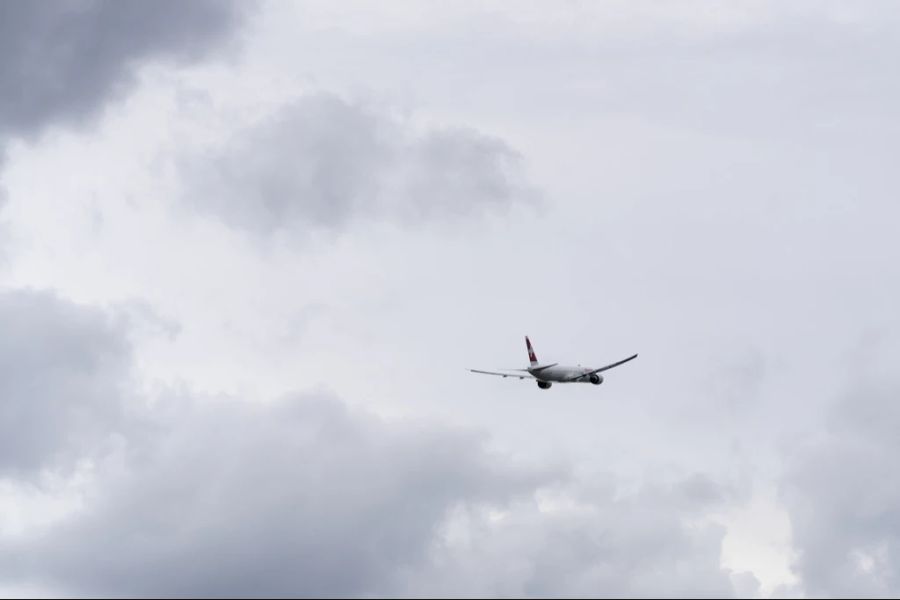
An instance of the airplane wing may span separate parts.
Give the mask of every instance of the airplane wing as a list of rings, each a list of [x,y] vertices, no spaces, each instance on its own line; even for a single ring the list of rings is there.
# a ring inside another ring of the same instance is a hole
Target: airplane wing
[[[470,371],[475,373],[493,375],[497,376],[518,378],[519,379],[534,378],[530,373],[524,372],[517,372],[513,373],[507,372],[495,372],[473,369],[469,369]]]
[[[585,373],[579,375],[568,379],[565,381],[573,381],[619,366],[636,358],[639,354],[634,354],[634,355],[619,361]]]

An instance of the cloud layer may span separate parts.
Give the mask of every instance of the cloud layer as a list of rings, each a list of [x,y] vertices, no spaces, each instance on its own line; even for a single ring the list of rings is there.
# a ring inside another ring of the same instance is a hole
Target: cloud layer
[[[124,336],[99,310],[77,306],[39,292],[12,292],[0,301],[4,339],[10,340],[3,353],[4,405],[4,459],[16,478],[53,465],[44,461],[60,452],[94,459],[93,477],[84,492],[91,501],[42,532],[0,543],[3,580],[20,585],[36,585],[79,595],[330,596],[447,594],[532,596],[650,594],[663,587],[674,595],[730,595],[732,582],[719,565],[722,528],[694,521],[730,494],[729,489],[701,476],[646,485],[636,492],[623,492],[609,475],[579,479],[564,465],[523,464],[487,449],[488,437],[449,427],[379,419],[347,408],[343,402],[325,395],[295,395],[265,404],[228,399],[199,401],[183,394],[157,398],[139,412],[128,409],[139,395],[128,388],[129,348]],[[38,389],[24,393],[30,382],[45,382]],[[106,443],[113,432],[118,443]]]
[[[8,239],[0,292],[0,596],[12,589],[46,589],[72,595],[718,596],[762,590],[825,596],[900,595],[900,496],[893,460],[900,452],[895,350],[880,353],[884,374],[845,352],[865,327],[882,343],[900,328],[896,227],[898,82],[889,58],[897,54],[898,10],[881,4],[756,2],[742,5],[618,2],[554,9],[545,4],[436,7],[268,3],[250,24],[245,3],[80,1],[0,4],[0,152],[5,152],[0,247]],[[518,366],[523,326],[552,361],[609,361],[637,350],[643,357],[596,389],[551,389],[465,376],[465,366]],[[241,57],[227,65],[202,62],[222,56],[244,22],[251,25]],[[531,180],[543,190],[540,214],[514,209],[536,197]],[[834,401],[835,379],[849,370],[852,384]],[[413,117],[387,108],[414,105]],[[414,415],[424,421],[373,416]]]

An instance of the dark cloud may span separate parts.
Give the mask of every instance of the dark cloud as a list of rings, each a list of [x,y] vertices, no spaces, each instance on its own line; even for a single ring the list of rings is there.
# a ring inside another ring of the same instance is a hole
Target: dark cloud
[[[201,0],[144,2],[137,0],[80,0],[45,2],[32,2],[25,0],[6,0],[0,4],[0,112],[0,136],[31,134],[50,124],[72,122],[94,115],[107,99],[121,92],[131,80],[135,66],[142,61],[153,59],[191,60],[200,57],[228,37],[250,4],[243,2]]]
[[[231,596],[305,595],[328,596],[385,592],[394,588],[400,568],[420,568],[426,548],[445,512],[458,503],[503,503],[559,474],[515,467],[487,453],[478,438],[464,432],[393,425],[349,412],[342,404],[332,399],[294,397],[265,407],[241,402],[178,409],[161,434],[130,450],[127,467],[104,480],[97,501],[74,520],[31,546],[27,553],[40,577],[76,593],[142,595],[202,595]]]
[[[187,202],[203,213],[215,215],[234,228],[266,234],[284,230],[295,233],[304,229],[337,229],[356,219],[389,216],[402,221],[417,222],[427,217],[448,218],[499,208],[533,196],[523,180],[520,157],[502,141],[467,129],[434,129],[420,133],[406,120],[324,93],[305,96],[260,122],[238,132],[209,155],[195,155],[181,161],[181,169],[185,177]]]
[[[25,291],[2,291],[0,295],[0,435],[0,476],[29,474],[43,467],[63,463],[70,464],[98,446],[99,442],[122,422],[125,398],[129,388],[130,350],[123,327],[102,311],[70,303],[45,292]]]
[[[807,595],[830,597],[897,597],[900,593],[900,480],[897,476],[897,458],[900,453],[900,385],[891,379],[873,379],[859,384],[843,395],[830,414],[827,431],[818,439],[794,449],[782,487],[782,493],[790,514],[794,543],[799,556],[795,566]]]

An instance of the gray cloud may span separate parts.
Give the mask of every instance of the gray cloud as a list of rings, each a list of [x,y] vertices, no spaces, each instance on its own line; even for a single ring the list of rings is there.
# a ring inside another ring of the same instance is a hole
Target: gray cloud
[[[463,431],[384,421],[351,411],[334,398],[296,395],[265,406],[231,401],[197,405],[186,400],[158,412],[156,434],[133,440],[123,456],[109,457],[90,506],[53,530],[5,548],[15,567],[4,578],[47,586],[78,595],[231,596],[490,595],[732,595],[729,575],[718,567],[722,530],[718,526],[692,527],[688,523],[716,503],[723,492],[720,485],[697,477],[669,485],[645,486],[637,493],[622,495],[608,476],[588,484],[573,482],[565,469],[520,465],[486,450],[484,437]],[[552,489],[579,506],[545,513],[538,509],[534,493]],[[505,509],[509,513],[497,523],[490,516],[491,509]],[[468,541],[453,538],[452,530],[460,525]]]
[[[900,385],[889,379],[875,379],[861,382],[842,396],[829,415],[827,431],[819,439],[795,449],[789,461],[789,469],[782,485],[782,493],[790,514],[794,541],[799,557],[795,566],[807,595],[836,597],[896,597],[900,592],[900,481],[897,476],[897,457],[900,453]]]
[[[267,406],[229,403],[178,409],[162,434],[133,449],[128,468],[105,479],[98,501],[70,523],[30,547],[26,553],[39,576],[76,593],[143,595],[354,595],[387,591],[401,568],[418,568],[424,557],[424,549],[445,512],[457,503],[504,502],[516,494],[526,493],[555,473],[516,468],[486,453],[480,440],[464,432],[390,425],[371,418],[349,413],[341,403],[327,398],[295,397]]]
[[[130,359],[130,349],[123,327],[102,311],[64,301],[46,292],[24,291],[2,291],[0,295],[0,438],[0,475],[23,475],[45,466],[72,462],[95,448],[100,440],[122,422],[124,413],[123,398],[128,394]]]
[[[75,595],[334,596],[348,595],[489,594],[542,596],[639,594],[731,595],[729,575],[719,567],[722,528],[694,524],[711,508],[733,500],[733,490],[701,475],[642,485],[637,492],[623,492],[611,475],[575,478],[567,465],[524,464],[489,450],[487,435],[443,426],[384,420],[350,409],[337,399],[321,395],[292,395],[275,402],[257,403],[176,395],[138,404],[126,329],[130,317],[72,304],[48,293],[15,291],[0,295],[0,458],[0,473],[10,481],[41,468],[90,457],[94,475],[81,509],[49,527],[20,537],[0,539],[0,581],[5,585],[31,585]],[[549,494],[558,506],[540,507],[540,494]]]
[[[250,4],[226,1],[191,0],[184,2],[165,0],[149,3],[132,0],[93,0],[54,2],[31,2],[24,0],[8,0],[0,3],[0,110],[0,136],[32,134],[53,123],[75,122],[95,114],[110,97],[120,93],[129,83],[137,62],[159,58],[185,60],[196,59],[227,37]]]
[[[217,216],[234,228],[265,234],[281,231],[295,232],[305,229],[337,229],[356,219],[390,216],[401,221],[417,222],[424,218],[461,216],[504,207],[533,196],[522,176],[520,156],[500,140],[466,129],[434,129],[419,133],[407,120],[323,93],[305,96],[258,123],[236,133],[224,146],[214,149],[210,155],[194,155],[181,160],[181,170],[185,177],[187,202],[201,212]]]
[[[425,572],[417,581],[425,595],[443,595],[450,589],[453,595],[499,597],[731,597],[734,593],[732,577],[738,578],[745,590],[758,588],[758,583],[750,573],[731,574],[720,568],[719,561],[723,529],[716,525],[689,525],[691,519],[701,518],[707,510],[721,505],[720,494],[731,496],[725,487],[698,475],[667,484],[646,483],[634,492],[624,492],[611,477],[598,477],[563,487],[563,505],[540,512],[534,503],[514,503],[503,518],[493,523],[478,523],[469,537],[461,543],[438,545],[434,564],[441,566]],[[696,497],[696,486],[705,488],[701,498]]]

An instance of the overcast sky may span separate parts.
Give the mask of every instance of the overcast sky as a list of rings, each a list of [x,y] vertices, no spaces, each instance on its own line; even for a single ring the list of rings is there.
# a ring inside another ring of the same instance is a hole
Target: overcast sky
[[[900,594],[900,259],[900,76],[900,5],[887,2],[406,2],[0,2],[0,596],[588,596],[895,597]],[[526,333],[542,361],[600,366],[638,352],[639,359],[609,372],[603,386],[553,386],[471,374],[467,368],[517,368],[526,364]]]

